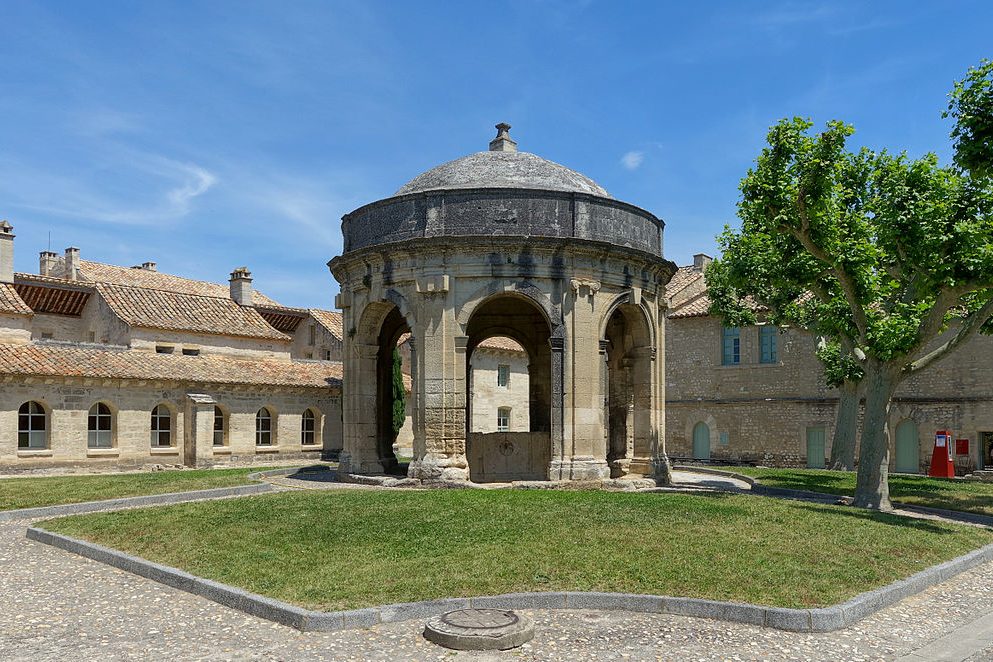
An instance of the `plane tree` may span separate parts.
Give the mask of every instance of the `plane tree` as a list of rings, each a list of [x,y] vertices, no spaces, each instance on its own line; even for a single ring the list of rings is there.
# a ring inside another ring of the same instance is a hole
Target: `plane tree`
[[[865,395],[865,408],[854,505],[879,509],[890,509],[887,479],[889,456],[888,415],[894,392],[904,380],[950,354],[979,332],[993,332],[993,188],[991,184],[989,116],[977,119],[976,112],[990,112],[992,64],[985,61],[953,89],[947,115],[955,119],[955,165],[943,168],[934,153],[917,158],[864,148],[854,153],[847,145],[854,128],[839,121],[829,122],[821,133],[812,133],[812,122],[798,118],[781,121],[769,130],[768,143],[742,181],[738,213],[742,229],[725,231],[721,238],[723,256],[707,272],[726,291],[715,294],[715,308],[735,312],[730,300],[757,302],[767,307],[772,321],[792,321],[836,343],[840,361],[858,369]]]

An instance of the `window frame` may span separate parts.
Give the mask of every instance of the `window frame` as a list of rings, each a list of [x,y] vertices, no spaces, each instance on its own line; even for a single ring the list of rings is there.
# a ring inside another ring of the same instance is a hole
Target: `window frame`
[[[171,448],[175,446],[174,413],[172,409],[164,403],[159,403],[151,410],[150,429],[150,444],[152,448]],[[162,435],[166,435],[168,443],[162,444]],[[166,421],[166,426],[162,428],[162,421]]]
[[[319,444],[318,425],[319,415],[311,408],[306,408],[301,415],[301,445],[306,446],[315,446]],[[310,429],[308,431],[308,421],[310,425]],[[310,441],[308,441],[308,434],[310,437]]]
[[[759,327],[759,343],[760,357],[759,361],[761,364],[770,365],[778,363],[778,344],[779,328],[773,325],[763,325]],[[767,345],[770,351],[766,353]]]
[[[512,408],[508,407],[498,407],[497,412],[497,432],[509,432],[510,430],[511,417],[512,413]],[[503,423],[501,425],[501,419],[503,419]]]
[[[741,364],[741,327],[722,327],[721,358],[721,365],[726,366],[735,366]]]
[[[30,400],[21,404],[18,409],[17,428],[17,451],[28,451],[45,450],[49,448],[49,411],[42,402],[34,400]],[[40,436],[42,445],[33,444]],[[22,435],[25,441],[22,445]],[[40,421],[40,427],[36,427]]]
[[[510,380],[511,366],[508,364],[498,364],[497,369],[497,386],[501,388],[510,388]]]
[[[212,427],[212,448],[222,448],[228,446],[228,416],[226,411],[216,403],[214,406],[214,417]],[[217,426],[220,422],[220,427]]]
[[[91,406],[87,413],[87,449],[111,449],[115,447],[115,418],[113,409],[103,401],[98,401]],[[102,422],[106,422],[106,428],[102,427]]]
[[[275,446],[275,436],[274,423],[276,418],[271,409],[267,406],[263,406],[256,412],[255,421],[255,443],[256,447],[260,447],[267,448]]]

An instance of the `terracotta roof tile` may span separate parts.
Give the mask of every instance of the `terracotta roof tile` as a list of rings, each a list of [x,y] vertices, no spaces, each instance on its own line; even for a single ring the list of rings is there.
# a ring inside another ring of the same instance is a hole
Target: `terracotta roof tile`
[[[496,336],[487,339],[478,344],[476,348],[490,349],[497,350],[520,353],[524,353],[524,350],[519,343],[507,337],[500,336]]]
[[[338,339],[343,339],[343,319],[341,314],[337,312],[313,308],[308,310],[316,321],[324,327]]]
[[[33,314],[31,309],[18,294],[13,285],[8,283],[0,283],[0,313],[11,313],[21,315],[31,315]]]
[[[177,381],[222,384],[257,384],[261,386],[278,386],[315,388],[340,387],[342,376],[342,363],[324,361],[252,360],[231,358],[210,354],[195,356],[162,354],[119,348],[37,344],[0,344],[0,374]]]
[[[703,274],[692,266],[685,266],[679,268],[666,286],[665,290],[667,298],[671,298],[676,295],[680,291],[696,280],[703,277]]]
[[[187,294],[146,288],[103,284],[98,284],[97,289],[113,312],[129,325],[136,327],[244,337],[290,340],[289,336],[278,331],[268,324],[255,308],[240,306],[229,298]]]
[[[225,284],[189,279],[166,273],[139,268],[126,267],[84,260],[80,260],[78,271],[79,279],[85,281],[162,290],[186,294],[222,298],[230,298],[230,287]],[[279,304],[255,289],[252,302],[261,306],[279,306]],[[59,257],[54,266],[51,275],[62,279],[65,273],[64,258]]]

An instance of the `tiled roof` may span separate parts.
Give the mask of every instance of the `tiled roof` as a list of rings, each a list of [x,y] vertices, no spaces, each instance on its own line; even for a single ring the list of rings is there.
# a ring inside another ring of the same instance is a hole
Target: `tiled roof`
[[[115,314],[128,324],[135,327],[245,337],[289,340],[289,336],[278,331],[268,324],[255,308],[239,305],[229,298],[186,294],[145,288],[103,284],[97,284],[98,291]]]
[[[85,260],[80,260],[78,270],[79,280],[169,291],[192,295],[208,296],[220,298],[230,298],[230,287],[225,284],[194,280],[152,270],[119,266]],[[279,304],[255,289],[253,293],[253,303],[262,306],[279,306]],[[50,276],[64,277],[65,271],[64,258],[60,257],[53,266]]]
[[[31,315],[32,311],[18,294],[13,285],[8,283],[0,283],[0,313],[9,313],[23,315]]]
[[[73,345],[38,344],[0,344],[0,374],[150,380],[162,380],[219,384],[257,384],[261,386],[316,387],[341,387],[342,365],[337,362],[258,360],[237,359],[214,355],[189,356],[148,352],[127,349]]]
[[[524,350],[519,343],[507,337],[500,336],[496,336],[487,339],[478,344],[477,348],[489,349],[519,353],[524,353]]]
[[[676,295],[680,291],[699,278],[703,278],[703,274],[692,266],[685,266],[679,268],[666,286],[666,297],[671,298]]]
[[[308,311],[314,318],[320,324],[333,334],[337,339],[343,339],[343,319],[341,314],[337,312],[313,308]]]
[[[667,316],[671,319],[687,318],[694,317],[700,317],[709,315],[711,301],[706,294],[701,294],[670,310]]]

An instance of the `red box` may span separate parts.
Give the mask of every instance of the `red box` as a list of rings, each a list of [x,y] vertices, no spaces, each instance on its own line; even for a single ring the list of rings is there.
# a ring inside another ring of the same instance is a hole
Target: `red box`
[[[955,451],[956,455],[969,455],[970,450],[969,445],[969,439],[956,439],[955,444]]]

